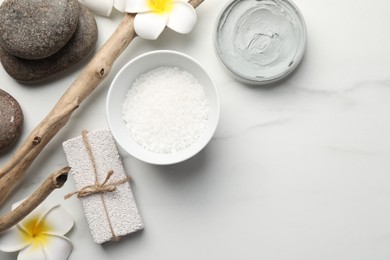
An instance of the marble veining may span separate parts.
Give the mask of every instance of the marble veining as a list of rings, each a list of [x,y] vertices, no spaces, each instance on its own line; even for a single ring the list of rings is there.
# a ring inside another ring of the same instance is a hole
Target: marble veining
[[[109,76],[75,113],[65,128],[48,145],[30,168],[23,183],[0,210],[0,214],[5,213],[13,203],[32,193],[50,172],[67,164],[61,145],[63,141],[80,135],[83,128],[91,131],[107,127],[105,116],[105,99],[108,88],[114,76],[125,63],[142,53],[157,49],[173,49],[190,55],[199,61],[215,80],[221,98],[221,119],[214,137],[201,153],[186,162],[166,167],[155,166],[140,162],[119,148],[126,171],[133,179],[132,188],[145,224],[145,230],[118,243],[98,246],[92,241],[80,204],[76,199],[63,201],[63,196],[75,189],[71,178],[63,187],[49,195],[49,202],[60,203],[75,217],[75,228],[68,236],[76,245],[68,260],[88,259],[105,260],[137,259],[202,260],[214,259],[319,260],[389,260],[390,254],[390,59],[389,0],[378,0],[374,3],[358,0],[294,1],[304,15],[308,33],[306,54],[299,67],[288,78],[270,87],[250,87],[232,78],[221,65],[213,49],[213,23],[228,0],[206,1],[197,9],[198,22],[192,34],[180,37],[167,29],[157,41],[147,41],[137,38],[116,62]],[[0,67],[0,87],[14,96],[24,110],[26,119],[22,139],[41,121],[77,75],[78,71],[60,80],[30,87],[17,83]],[[98,50],[121,21],[121,14],[113,14],[112,18],[97,17],[99,31]],[[0,155],[1,166],[13,155],[14,151]],[[0,252],[0,260],[15,260],[15,255]]]

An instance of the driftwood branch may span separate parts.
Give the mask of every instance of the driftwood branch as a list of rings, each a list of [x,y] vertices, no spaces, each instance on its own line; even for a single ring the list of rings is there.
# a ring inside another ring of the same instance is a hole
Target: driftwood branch
[[[16,224],[20,221],[30,213],[50,195],[52,191],[63,186],[67,179],[67,176],[70,170],[70,167],[65,167],[51,174],[35,192],[28,198],[12,211],[0,217],[0,233],[10,228]]]
[[[96,87],[107,77],[114,63],[120,55],[127,47],[136,36],[133,25],[134,19],[134,14],[126,14],[117,28],[103,46],[76,79],[45,118],[30,134],[14,155],[0,170],[0,206],[23,178],[26,172],[36,158],[50,140],[66,125],[72,114],[79,106],[82,101],[91,94]],[[205,0],[192,0],[188,2],[196,8]]]

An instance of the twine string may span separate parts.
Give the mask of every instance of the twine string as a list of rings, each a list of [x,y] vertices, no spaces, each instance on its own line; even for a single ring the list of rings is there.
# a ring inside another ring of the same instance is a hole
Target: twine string
[[[103,205],[104,210],[109,226],[114,241],[118,241],[119,238],[114,232],[107,208],[104,197],[104,193],[116,191],[118,185],[122,184],[129,181],[130,179],[128,176],[121,180],[114,182],[108,183],[109,180],[114,173],[111,169],[107,174],[104,181],[99,184],[96,162],[93,155],[91,146],[87,137],[88,131],[83,129],[82,136],[83,142],[87,150],[88,155],[91,162],[95,178],[95,184],[86,186],[81,189],[81,190],[69,193],[63,198],[67,199],[77,194],[77,198],[83,198],[95,194],[99,194],[101,198]]]
[[[127,177],[119,181],[113,182],[112,182],[108,184],[107,183],[110,178],[114,173],[112,170],[108,172],[106,177],[103,183],[97,183],[83,187],[81,190],[73,192],[70,193],[65,196],[65,200],[77,194],[78,199],[79,198],[83,198],[94,194],[103,194],[107,192],[112,192],[116,190],[118,185],[122,184],[129,181],[130,179],[131,178]]]

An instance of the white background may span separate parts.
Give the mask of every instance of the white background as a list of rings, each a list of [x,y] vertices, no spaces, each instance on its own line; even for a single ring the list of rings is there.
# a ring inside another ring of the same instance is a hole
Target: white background
[[[75,197],[63,202],[63,195],[75,189],[71,177],[62,189],[56,191],[48,198],[47,203],[60,203],[75,217],[76,225],[67,236],[74,242],[74,249],[69,260],[90,259],[138,259],[198,260],[203,259],[238,259],[301,260],[308,259],[373,260],[390,260],[390,2],[386,0],[331,0],[323,1],[295,0],[305,19],[308,31],[308,43],[306,53],[301,65],[289,79],[271,87],[248,87],[232,79],[221,66],[213,50],[212,30],[218,14],[228,0],[206,0],[197,10],[199,23],[191,34],[182,36],[167,29],[156,42],[136,38],[115,64],[110,75],[81,106],[64,129],[50,142],[29,170],[25,180],[1,208],[1,213],[8,211],[13,203],[26,197],[53,171],[67,164],[61,145],[64,141],[79,135],[83,129],[94,130],[107,127],[105,112],[105,98],[112,79],[122,66],[131,59],[147,51],[159,49],[170,49],[183,52],[195,58],[205,67],[217,84],[222,104],[220,122],[214,137],[202,152],[188,161],[172,166],[153,166],[134,159],[120,149],[127,172],[133,177],[133,191],[145,224],[145,230],[117,242],[101,246],[94,244],[79,202]],[[79,73],[83,63],[64,76],[48,83],[31,86],[16,83],[0,66],[0,87],[15,97],[21,104],[25,117],[24,132],[19,144],[45,116]],[[120,23],[122,15],[116,12],[111,18],[97,17],[99,32],[98,49]],[[17,254],[0,253],[0,260],[16,259]],[[15,150],[0,156],[0,165],[4,164]]]

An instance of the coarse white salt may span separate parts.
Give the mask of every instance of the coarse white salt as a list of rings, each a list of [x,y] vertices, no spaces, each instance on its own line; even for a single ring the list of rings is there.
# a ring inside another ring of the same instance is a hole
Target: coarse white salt
[[[193,75],[186,71],[175,67],[158,67],[139,76],[131,86],[123,103],[123,119],[133,140],[146,149],[153,152],[160,153],[174,153],[182,150],[188,147],[192,144],[203,134],[208,122],[209,104],[204,88]]]

